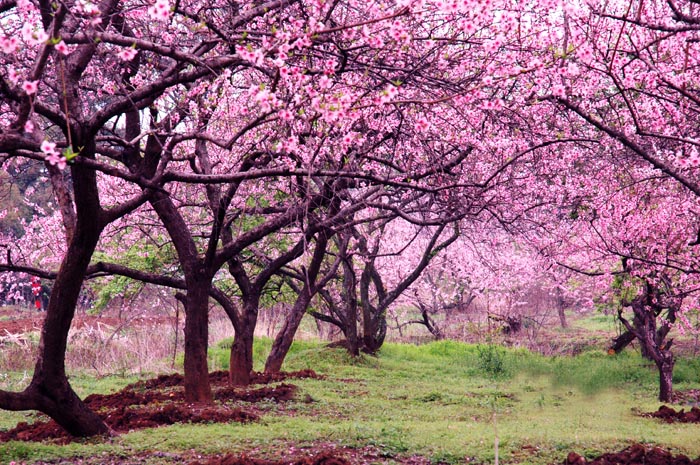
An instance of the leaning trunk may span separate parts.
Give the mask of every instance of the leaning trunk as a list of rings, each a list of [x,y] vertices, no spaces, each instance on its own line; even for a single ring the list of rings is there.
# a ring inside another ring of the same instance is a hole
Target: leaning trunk
[[[299,295],[291,311],[285,320],[284,325],[276,337],[269,355],[266,361],[265,368],[265,373],[276,373],[280,371],[285,358],[290,348],[296,333],[311,300],[311,293],[305,286]]]
[[[67,338],[85,273],[98,239],[100,231],[93,227],[79,227],[71,243],[54,284],[42,330],[38,358],[33,378],[26,392],[31,396],[36,398],[39,410],[47,414],[73,436],[89,436],[109,433],[110,430],[100,417],[89,409],[78,397],[72,389],[67,379],[65,371],[65,354],[67,346]]]
[[[613,340],[609,350],[613,351],[617,354],[622,352],[627,346],[633,342],[636,337],[633,332],[627,331],[612,339]]]
[[[75,166],[71,170],[76,203],[76,223],[67,225],[68,248],[54,283],[40,337],[39,350],[32,380],[26,390],[21,393],[0,392],[0,408],[11,410],[26,410],[35,409],[47,414],[72,435],[83,437],[111,433],[110,429],[99,416],[89,409],[78,397],[68,382],[65,369],[65,357],[68,335],[86,271],[102,230],[99,200],[94,172]],[[84,152],[89,153],[89,146]]]
[[[188,287],[185,302],[185,320],[184,337],[185,341],[184,374],[185,400],[191,403],[211,403],[213,398],[209,381],[207,356],[208,340],[208,293],[210,286],[210,280],[203,278],[186,283]]]

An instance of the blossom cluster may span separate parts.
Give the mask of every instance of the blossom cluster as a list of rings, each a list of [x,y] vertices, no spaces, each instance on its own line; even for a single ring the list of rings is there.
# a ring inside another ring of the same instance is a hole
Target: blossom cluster
[[[170,17],[171,13],[171,9],[168,0],[157,0],[154,4],[148,8],[148,15],[153,19],[159,21],[167,21]]]
[[[45,155],[45,159],[52,165],[56,166],[61,170],[65,168],[67,161],[65,157],[56,149],[56,144],[45,140],[41,144],[40,149]]]

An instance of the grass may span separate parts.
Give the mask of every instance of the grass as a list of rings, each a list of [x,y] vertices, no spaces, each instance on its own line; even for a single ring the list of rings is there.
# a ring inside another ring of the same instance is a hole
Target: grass
[[[327,349],[314,342],[295,342],[284,369],[289,370],[312,368],[328,378],[292,381],[300,387],[299,400],[286,405],[287,414],[280,414],[274,404],[260,406],[266,411],[260,423],[246,424],[178,425],[129,433],[110,441],[90,440],[65,446],[11,442],[0,447],[0,464],[16,460],[35,461],[106,454],[121,455],[159,451],[200,454],[253,451],[256,455],[271,456],[291,446],[300,447],[321,442],[353,447],[373,446],[389,460],[414,454],[428,457],[434,462],[463,463],[466,457],[483,464],[494,461],[494,420],[500,437],[500,459],[506,463],[548,464],[562,461],[571,449],[588,456],[618,450],[633,442],[656,444],[696,457],[700,455],[700,425],[670,425],[641,417],[636,413],[657,410],[657,373],[637,355],[628,353],[610,357],[599,351],[586,352],[575,357],[544,357],[524,350],[442,341],[424,345],[386,344],[378,357],[351,358],[341,349]],[[77,374],[71,380],[82,396],[90,392],[112,392],[136,378],[105,377],[97,380]],[[676,388],[700,388],[700,361],[680,359],[676,369]],[[228,354],[225,342],[211,349],[211,360],[221,369],[227,368]],[[271,341],[258,338],[255,349],[258,370]],[[23,414],[0,415],[0,428],[10,428]]]

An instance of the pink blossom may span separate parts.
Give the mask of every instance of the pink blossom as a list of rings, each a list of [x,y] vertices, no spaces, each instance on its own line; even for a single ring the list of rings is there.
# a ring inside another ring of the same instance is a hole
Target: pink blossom
[[[562,85],[554,85],[551,91],[553,96],[557,97],[558,98],[565,98],[566,96],[566,88]]]
[[[3,53],[10,54],[14,53],[17,49],[19,44],[19,40],[15,37],[3,37],[0,41],[0,48],[2,49]]]
[[[8,80],[12,83],[16,85],[19,81],[20,77],[20,75],[14,68],[10,67],[8,69]]]
[[[325,75],[323,75],[319,80],[319,87],[322,89],[327,89],[331,87],[332,83],[331,79],[329,79],[329,77]]]
[[[287,121],[291,120],[293,117],[293,113],[288,109],[284,109],[279,112],[279,116],[281,120]]]
[[[28,95],[32,95],[36,93],[38,89],[38,85],[39,81],[38,80],[34,81],[30,81],[26,80],[22,85],[22,88],[25,92]]]
[[[29,120],[24,124],[24,128],[25,132],[30,133],[32,133],[34,129],[34,125],[32,121],[30,120]]]
[[[399,87],[392,84],[390,84],[385,87],[380,97],[380,103],[387,103],[395,98],[399,93]]]
[[[425,117],[419,117],[414,126],[417,132],[424,132],[429,129],[430,125],[428,121]]]
[[[66,158],[61,155],[57,153],[52,153],[47,156],[46,159],[51,165],[56,166],[61,170],[62,170],[66,167],[67,163],[67,162]]]
[[[157,20],[165,20],[169,19],[171,11],[170,10],[170,6],[167,0],[156,0],[155,4],[148,8],[148,13],[151,18]]]
[[[63,55],[68,55],[70,52],[68,47],[66,43],[62,40],[59,42],[54,46],[57,52]]]
[[[126,62],[130,61],[136,56],[137,52],[136,48],[130,47],[128,48],[122,48],[117,54],[117,55],[121,60]]]
[[[47,155],[58,154],[57,150],[56,149],[56,144],[47,140],[43,140],[40,146],[40,149],[43,153]]]
[[[81,2],[81,5],[84,13],[88,15],[99,15],[99,11],[98,7],[94,4],[89,2]]]

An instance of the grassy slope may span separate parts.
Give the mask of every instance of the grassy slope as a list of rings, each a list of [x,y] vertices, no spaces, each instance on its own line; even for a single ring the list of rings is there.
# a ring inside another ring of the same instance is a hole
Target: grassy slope
[[[468,456],[479,462],[492,462],[494,454],[494,436],[496,428],[500,438],[501,459],[511,463],[551,463],[562,460],[570,449],[589,455],[620,449],[633,441],[665,445],[695,457],[700,455],[700,425],[667,425],[634,414],[658,409],[655,372],[638,356],[630,354],[612,357],[596,352],[574,357],[545,358],[523,351],[480,347],[451,342],[441,342],[420,346],[388,344],[378,358],[349,359],[342,350],[328,350],[311,343],[297,344],[284,369],[292,370],[310,367],[328,376],[326,380],[294,380],[300,388],[300,400],[286,406],[287,414],[279,414],[274,403],[259,405],[268,411],[260,423],[247,425],[181,425],[125,434],[111,442],[92,441],[64,446],[16,443],[0,445],[0,463],[20,459],[29,461],[54,457],[91,456],[104,452],[127,455],[144,451],[184,452],[193,449],[200,453],[255,450],[260,454],[276,454],[293,444],[297,447],[318,441],[354,446],[374,445],[390,456],[418,454],[431,457],[434,461],[461,462]],[[80,393],[112,391],[134,379],[105,378],[97,381],[77,376],[73,380]],[[680,360],[677,369],[677,388],[700,388],[700,362]],[[8,428],[25,414],[3,412],[0,416],[0,428]],[[214,348],[212,356],[218,366],[226,368],[227,350]],[[269,346],[269,341],[259,341],[256,349],[259,361]],[[521,452],[522,446],[529,446],[526,453]]]

